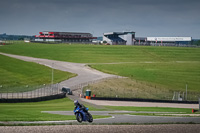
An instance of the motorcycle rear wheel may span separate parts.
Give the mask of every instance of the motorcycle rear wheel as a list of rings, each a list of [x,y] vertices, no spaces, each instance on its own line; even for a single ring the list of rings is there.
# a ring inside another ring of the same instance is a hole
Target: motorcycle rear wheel
[[[93,122],[93,118],[91,114],[88,112],[88,122],[91,122],[89,123]]]

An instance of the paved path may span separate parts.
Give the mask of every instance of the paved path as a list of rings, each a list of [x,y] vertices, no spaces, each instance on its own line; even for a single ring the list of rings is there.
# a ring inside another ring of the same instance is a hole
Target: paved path
[[[53,64],[53,68],[56,69],[73,73],[76,73],[78,76],[71,78],[60,83],[60,86],[64,86],[71,87],[79,84],[93,81],[102,79],[107,78],[118,77],[115,75],[107,74],[96,70],[89,67],[84,64],[78,63],[73,63],[61,61],[51,60],[47,59],[43,59],[31,57],[15,55],[3,53],[0,52],[0,54],[15,58],[26,61],[31,62],[33,62],[37,63],[50,67],[52,67],[52,63]]]
[[[188,124],[176,124],[170,125],[163,124],[165,125],[67,125],[47,126],[16,126],[12,127],[8,126],[9,127],[4,126],[0,127],[0,129],[1,133],[74,133],[72,132],[79,133],[89,133],[87,132],[96,133],[199,133],[200,129],[200,124],[192,124],[194,125]]]

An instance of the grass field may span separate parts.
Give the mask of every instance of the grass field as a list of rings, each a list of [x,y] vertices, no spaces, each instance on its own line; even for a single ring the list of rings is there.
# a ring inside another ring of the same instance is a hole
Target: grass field
[[[176,108],[160,107],[138,107],[122,106],[106,106],[106,108],[116,110],[120,110],[124,111],[122,110],[129,111],[139,111],[154,112],[170,112],[177,113],[190,114],[192,113],[192,109],[182,108]]]
[[[35,63],[27,62],[12,58],[6,56],[0,55],[0,92],[16,92],[29,91],[33,88],[32,87],[45,84],[51,84],[51,73],[52,69],[48,67],[40,65]],[[54,70],[54,81],[55,83],[60,82],[69,78],[75,76],[75,74],[64,72],[58,70]],[[29,87],[27,88],[26,86],[28,85]]]
[[[185,91],[185,85],[188,84],[189,88],[188,90],[196,92],[200,91],[200,62],[180,62],[182,63],[176,62],[153,62],[149,63],[142,63],[122,64],[110,64],[92,65],[93,68],[109,73],[112,73],[118,75],[124,76],[133,79],[141,81],[145,81],[149,83],[153,83],[155,87],[156,86],[161,86],[162,84],[162,88],[166,88],[170,90],[183,91]]]
[[[0,51],[2,52],[28,56],[42,58],[58,60],[71,62],[84,63],[102,63],[125,62],[151,62],[149,61],[156,62],[180,61],[200,61],[200,49],[196,48],[173,47],[161,47],[139,46],[111,46],[89,45],[81,45],[55,44],[22,43],[23,44],[19,43],[10,45],[0,47]]]
[[[0,121],[48,121],[67,120],[75,120],[75,116],[67,116],[52,114],[45,113],[41,113],[41,111],[72,111],[73,113],[74,105],[73,101],[72,101],[67,98],[62,98],[64,99],[53,100],[40,102],[28,103],[0,103]],[[94,118],[102,118],[107,117],[109,116],[94,116]],[[90,106],[86,106],[93,111],[98,109],[96,109]]]
[[[88,89],[91,90],[91,95],[96,95],[96,97],[123,98],[137,98],[150,99],[154,99],[171,100],[173,97],[174,92],[169,90],[169,89],[160,88],[159,86],[154,86],[145,82],[142,82],[128,78],[121,78],[117,79],[109,79],[104,81],[89,85],[83,88],[84,92]],[[188,99],[191,99],[188,93]],[[192,100],[196,100],[197,99],[192,99]]]
[[[0,51],[2,52],[15,54],[35,57],[42,58],[65,61],[81,63],[88,63],[92,67],[105,72],[119,75],[128,77],[131,79],[141,81],[148,84],[152,86],[159,86],[164,89],[179,91],[185,91],[185,85],[188,84],[188,91],[196,93],[196,92],[200,92],[200,52],[200,48],[174,47],[162,47],[140,46],[111,46],[89,45],[82,45],[52,44],[43,44],[24,43],[20,44],[14,44],[6,46],[0,47]],[[111,64],[104,64],[109,63]]]
[[[151,116],[167,116],[171,117],[169,116],[178,117],[199,117],[198,113],[200,112],[195,112],[198,116],[192,116],[194,113],[192,113],[192,109],[182,108],[175,108],[159,107],[136,107],[120,106],[122,107],[118,106],[119,107],[115,106],[106,106],[107,109],[119,110],[132,111],[136,111],[136,113],[128,113],[129,115],[134,115]],[[127,114],[127,113],[123,113],[123,114]]]

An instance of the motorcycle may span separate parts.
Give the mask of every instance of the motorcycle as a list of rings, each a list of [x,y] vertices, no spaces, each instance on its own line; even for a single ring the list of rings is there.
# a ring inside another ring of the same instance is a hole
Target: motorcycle
[[[92,121],[93,123],[93,118],[91,114],[88,112],[89,108],[85,108],[86,111],[83,110],[83,108],[77,107],[78,108],[74,109],[74,113],[78,122],[81,123],[83,121],[87,121],[91,123]]]

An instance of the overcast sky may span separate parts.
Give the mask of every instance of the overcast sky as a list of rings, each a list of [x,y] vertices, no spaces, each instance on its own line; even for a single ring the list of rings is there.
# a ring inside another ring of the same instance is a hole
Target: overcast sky
[[[89,32],[96,36],[102,36],[103,32],[122,31],[136,31],[136,37],[159,36],[189,36],[200,39],[200,0],[0,0],[0,34],[5,33],[9,34],[28,35],[37,35],[41,31],[85,32]]]

